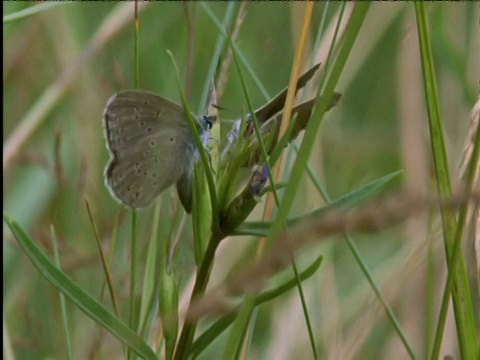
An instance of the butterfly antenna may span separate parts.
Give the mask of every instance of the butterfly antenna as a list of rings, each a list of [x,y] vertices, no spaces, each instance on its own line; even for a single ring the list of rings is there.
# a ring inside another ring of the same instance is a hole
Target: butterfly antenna
[[[233,109],[224,107],[216,104],[212,104],[210,105],[219,110],[235,111]]]

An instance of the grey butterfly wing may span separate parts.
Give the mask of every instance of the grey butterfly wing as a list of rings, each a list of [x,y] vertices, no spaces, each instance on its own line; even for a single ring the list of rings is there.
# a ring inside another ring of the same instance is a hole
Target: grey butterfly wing
[[[140,208],[148,205],[165,189],[177,180],[189,168],[194,148],[189,128],[182,108],[174,103],[148,91],[140,90],[128,90],[117,93],[109,99],[103,115],[105,135],[108,148],[111,154],[111,159],[105,170],[105,178],[107,186],[112,194],[122,203],[132,208]]]

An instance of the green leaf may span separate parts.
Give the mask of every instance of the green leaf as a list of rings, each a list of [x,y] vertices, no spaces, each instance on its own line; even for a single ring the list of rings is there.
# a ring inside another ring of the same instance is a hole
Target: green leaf
[[[156,359],[156,355],[148,345],[124,323],[116,317],[108,310],[74,282],[70,277],[56,267],[54,263],[47,257],[35,243],[14,220],[4,213],[4,219],[14,236],[25,253],[42,276],[43,276],[56,288],[76,305],[82,311],[93,320],[102,326],[130,349],[140,356],[146,359]]]

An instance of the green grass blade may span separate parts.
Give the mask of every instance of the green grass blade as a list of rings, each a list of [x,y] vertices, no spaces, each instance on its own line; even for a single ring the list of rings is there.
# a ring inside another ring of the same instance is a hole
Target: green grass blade
[[[138,249],[137,240],[137,211],[132,209],[131,216],[131,229],[130,264],[130,277],[129,318],[129,325],[131,329],[136,329],[136,315],[135,311],[136,305],[135,291],[136,287],[137,260],[137,247]],[[132,355],[128,348],[127,357],[130,360]]]
[[[272,300],[282,295],[297,285],[297,281],[294,277],[292,279],[277,287],[273,289],[266,291],[262,293],[257,296],[255,302],[256,306],[257,306]],[[313,275],[319,268],[323,260],[323,256],[320,256],[311,263],[305,270],[299,273],[299,278],[302,282],[307,279]]]
[[[60,305],[62,317],[63,322],[64,322],[66,343],[67,353],[67,359],[72,360],[73,358],[72,341],[71,343],[70,323],[66,307],[65,296],[61,292],[59,293],[60,299]],[[55,234],[55,230],[52,224],[50,227],[53,246],[54,252],[54,258],[56,266],[60,269],[60,260],[58,248],[58,243]]]
[[[238,314],[235,312],[224,316],[218,320],[199,336],[192,346],[192,357],[196,357],[218,337],[225,330],[232,324]],[[291,279],[273,289],[264,292],[255,297],[255,308],[267,302],[275,299],[297,286],[297,279],[291,277]],[[300,280],[304,281],[311,277],[319,268],[323,260],[323,256],[319,256],[303,271],[299,275]]]
[[[4,24],[12,21],[17,20],[33,15],[37,14],[44,11],[49,10],[57,6],[69,4],[71,2],[60,2],[62,1],[57,2],[51,2],[42,4],[29,6],[29,7],[24,9],[4,16],[3,21]]]
[[[373,290],[377,298],[382,305],[391,323],[404,345],[406,350],[412,359],[418,358],[415,352],[392,309],[383,295],[379,287],[376,283],[371,271],[368,266],[366,260],[365,260],[353,239],[349,234],[345,234],[344,237],[351,252],[360,268]],[[314,174],[310,167],[307,169],[311,179],[322,196],[330,206],[332,203],[329,196],[324,188],[320,183],[319,179]],[[396,174],[400,174],[399,170]]]
[[[217,232],[218,222],[218,205],[214,180],[207,153],[199,134],[194,121],[191,116],[182,87],[178,69],[172,53],[168,49],[167,52],[171,59],[173,64],[180,93],[182,102],[186,117],[196,145],[198,149],[204,169],[211,201],[212,213],[212,223],[214,232]]]
[[[304,139],[300,148],[298,156],[292,170],[292,174],[283,198],[279,207],[278,212],[266,240],[268,244],[284,228],[286,219],[292,205],[302,176],[303,170],[307,164],[308,158],[312,150],[316,135],[322,118],[332,97],[334,90],[354,42],[362,24],[369,6],[369,3],[356,3],[353,10],[345,31],[345,36],[342,43],[337,60],[333,66],[325,87],[324,96],[319,102],[316,109],[318,114],[317,117],[313,116],[306,129]],[[240,339],[246,326],[254,304],[254,300],[251,296],[247,296],[225,347],[223,357],[225,358],[236,349],[237,339]],[[255,120],[254,118],[255,129],[258,138],[260,135],[256,128]],[[269,179],[273,180],[270,171],[268,171]],[[234,57],[236,64],[237,62],[234,51]],[[265,153],[264,148],[261,152]]]
[[[242,89],[251,115],[253,120],[254,131],[260,147],[263,163],[266,168],[269,182],[272,187],[272,191],[277,208],[280,202],[275,184],[275,180],[268,159],[268,155],[259,124],[243,77],[235,48],[231,46],[234,61],[242,85]],[[254,298],[248,295],[244,301],[244,305],[241,310],[238,318],[230,335],[224,350],[223,358],[227,358],[231,354],[237,353],[242,343],[249,323],[252,316]],[[230,40],[231,45],[233,44]],[[302,297],[302,292],[300,294]]]
[[[394,313],[393,310],[384,297],[379,287],[376,283],[368,266],[360,251],[351,236],[345,233],[344,237],[351,252],[373,290],[378,300],[379,300],[383,307],[392,324],[404,345],[411,358],[414,359],[418,358]],[[307,170],[312,181],[317,189],[317,190],[328,204],[327,207],[333,204],[328,194],[310,167],[308,166]],[[399,171],[390,175],[396,175],[402,173]]]
[[[461,357],[466,359],[475,358],[478,352],[478,341],[474,321],[474,313],[465,266],[460,251],[454,251],[456,240],[460,241],[461,233],[460,223],[456,222],[455,216],[441,208],[441,215],[445,248],[449,273],[454,273],[453,285],[448,287],[448,281],[443,297],[431,358],[439,358],[449,299],[451,293],[453,301],[457,334]],[[431,146],[438,192],[441,199],[445,199],[451,197],[451,187],[448,169],[448,162],[442,126],[438,93],[431,43],[424,3],[416,1],[415,6],[421,58],[430,133]],[[456,233],[460,235],[456,239]]]
[[[155,203],[151,228],[152,230],[148,246],[148,250],[145,262],[142,291],[142,296],[140,302],[139,317],[137,333],[143,334],[146,328],[153,309],[153,305],[158,286],[156,279],[157,272],[156,263],[158,251],[158,226],[160,215],[160,203],[157,199]]]
[[[307,126],[302,144],[292,170],[292,174],[279,207],[278,212],[267,237],[267,243],[272,241],[278,234],[286,224],[285,221],[292,205],[304,170],[307,164],[309,156],[312,150],[322,117],[325,112],[333,94],[334,90],[360,28],[362,24],[369,6],[369,3],[355,3],[352,13],[346,28],[345,34],[339,54],[326,83],[323,95],[313,113],[312,118]],[[241,312],[245,313],[252,306],[251,302],[248,297]]]
[[[199,105],[197,113],[201,113],[204,109],[205,103],[206,103],[210,85],[210,82],[214,75],[221,52],[224,47],[227,38],[222,31],[220,36],[219,34],[215,47],[215,49],[212,55],[210,65],[207,73],[205,82],[200,99]],[[223,30],[228,27],[234,13],[235,7],[236,6],[235,2],[230,2],[227,7],[222,23],[218,25],[218,28]],[[211,17],[212,12],[208,8],[207,4],[201,3],[200,4]],[[213,15],[217,21],[216,17]]]
[[[6,214],[4,214],[4,219],[18,243],[42,276],[61,292],[89,317],[108,331],[130,349],[140,356],[146,359],[156,359],[156,355],[148,345],[125,324],[74,282],[64,273],[58,269],[52,261],[48,258],[28,235],[23,230],[17,223]]]
[[[323,95],[317,106],[311,119],[306,129],[303,141],[300,147],[297,158],[293,166],[292,173],[279,209],[276,217],[268,237],[267,242],[272,240],[282,229],[295,197],[305,168],[310,154],[312,150],[322,117],[325,112],[341,73],[346,63],[348,56],[365,17],[367,11],[369,7],[369,3],[355,3],[353,10],[345,31],[345,35],[340,49],[338,59],[332,67],[331,73],[326,83]]]
[[[382,305],[387,315],[405,347],[411,359],[417,359],[418,357],[408,339],[394,313],[393,310],[383,295],[379,287],[376,283],[370,270],[365,260],[362,256],[352,237],[347,234],[344,237],[347,242],[348,246],[368,281],[370,285],[374,291],[377,298]]]
[[[136,305],[135,291],[136,287],[137,261],[137,250],[138,246],[137,241],[137,213],[135,209],[131,212],[131,236],[130,281],[129,315],[129,324],[131,329],[136,329],[136,315],[135,311]],[[134,84],[136,90],[139,86],[140,72],[139,49],[139,26],[140,24],[138,14],[138,2],[134,1],[134,18],[135,20],[134,27]],[[127,359],[133,359],[130,349],[127,350]]]
[[[160,238],[154,240],[160,244],[160,248],[158,254],[158,278],[159,296],[158,303],[165,342],[165,358],[170,359],[172,358],[178,334],[178,285],[174,269],[169,269],[169,262],[174,260],[170,258],[170,247],[175,245],[170,242],[172,242],[174,229],[181,228],[182,224],[179,224],[178,218],[187,215],[182,211],[177,211],[172,221],[171,227],[167,233]]]
[[[238,56],[241,60],[243,64],[252,78],[262,94],[266,100],[270,99],[268,92],[255,72],[249,62],[243,54],[241,50],[236,44],[232,43],[233,48],[237,51]],[[205,2],[200,2],[200,5],[210,18],[213,23],[224,37],[229,38],[224,26],[220,22],[213,12],[208,7]]]
[[[112,280],[110,274],[109,267],[105,258],[102,248],[99,234],[93,218],[93,217],[88,200],[85,200],[86,207],[89,217],[90,222],[93,230],[100,258],[102,263],[102,267],[104,272],[106,284],[107,284],[114,311],[117,317],[120,317],[120,313],[116,298]]]
[[[232,43],[230,41],[234,62],[242,85],[242,89],[251,115],[252,116],[255,134],[259,144],[262,156],[262,160],[267,169],[268,179],[272,187],[272,191],[274,195],[276,204],[278,204],[279,200],[275,185],[275,179],[274,179],[268,159],[268,155],[263,137],[261,131],[260,126],[257,120],[255,113],[247,88],[240,66],[236,50]]]
[[[391,182],[400,175],[403,171],[398,171],[387,175],[373,182],[363,186],[358,189],[351,192],[338,198],[327,205],[313,211],[309,214],[291,219],[287,219],[287,227],[293,226],[298,223],[307,219],[321,216],[331,210],[342,208],[352,208],[363,203],[377,194]],[[241,225],[235,230],[234,235],[251,235],[262,236],[267,235],[269,230],[273,223],[269,221],[262,221],[260,222],[246,222]]]

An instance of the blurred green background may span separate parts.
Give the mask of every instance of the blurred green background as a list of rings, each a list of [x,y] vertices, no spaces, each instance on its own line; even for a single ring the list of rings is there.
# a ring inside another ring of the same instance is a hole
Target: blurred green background
[[[134,4],[107,2],[68,2],[49,10],[3,24],[3,69],[4,91],[4,211],[14,218],[48,254],[52,254],[50,224],[54,225],[59,237],[62,268],[93,296],[100,298],[103,274],[84,201],[88,199],[104,245],[108,250],[114,217],[121,207],[111,198],[103,183],[103,170],[109,158],[103,139],[102,112],[109,97],[120,89],[134,88]],[[343,94],[340,103],[325,116],[310,163],[334,199],[397,169],[404,172],[391,187],[433,192],[425,105],[413,4],[401,3],[373,3],[336,89]],[[304,284],[321,358],[379,358],[402,359],[408,356],[342,239],[332,239],[299,254],[299,264],[307,264],[321,253],[326,257],[318,273]],[[222,22],[228,3],[142,3],[139,34],[140,86],[180,103],[173,66],[165,50],[173,52],[184,82],[190,73],[191,84],[187,92],[192,109],[202,109],[201,95],[205,86],[217,39],[221,35],[205,8]],[[426,356],[432,318],[427,310],[438,311],[438,296],[430,309],[426,304],[425,277],[428,251],[432,251],[439,294],[445,274],[442,244],[435,240],[435,219],[427,229],[425,219],[414,219],[408,223],[373,236],[356,238],[357,243],[420,357]],[[452,178],[456,175],[470,121],[470,113],[478,95],[480,49],[478,45],[478,5],[473,2],[427,3],[440,99]],[[4,329],[16,359],[63,358],[66,350],[57,291],[38,274],[4,225],[3,260],[4,298]],[[247,3],[246,14],[236,44],[271,97],[287,85],[303,14],[301,3]],[[292,291],[259,310],[250,356],[254,359],[307,359],[312,356],[297,291]],[[98,351],[98,326],[70,304],[75,358],[122,358],[122,348],[114,338],[102,333],[102,351]],[[123,307],[128,306],[129,213],[123,209],[112,269]],[[255,239],[226,239],[218,252],[211,283],[219,283]],[[247,107],[236,70],[232,64],[220,105],[230,109],[221,113],[224,118],[238,118]],[[180,295],[194,272],[189,218],[174,263],[182,277]],[[303,191],[299,192],[292,214],[306,213],[324,204],[307,177]],[[315,4],[305,70],[316,55],[312,53],[315,39],[326,3]],[[140,257],[147,251],[152,209],[139,212]],[[267,101],[250,74],[245,76],[255,108]],[[457,354],[453,322],[447,324],[443,354]],[[329,3],[325,32],[332,32],[342,3]],[[31,3],[3,2],[4,16],[28,7]],[[205,359],[220,353],[222,337],[204,355]],[[178,202],[174,188],[161,195],[162,200]],[[263,209],[261,202],[250,218],[260,220]]]

